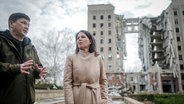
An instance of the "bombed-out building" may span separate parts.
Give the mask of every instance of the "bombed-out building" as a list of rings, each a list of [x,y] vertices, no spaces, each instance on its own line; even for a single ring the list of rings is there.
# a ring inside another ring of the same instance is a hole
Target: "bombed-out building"
[[[184,1],[182,0],[172,0],[172,2],[168,7],[168,8],[161,13],[160,16],[156,17],[144,17],[140,19],[139,28],[139,41],[138,39],[139,47],[139,56],[142,62],[143,68],[144,71],[148,73],[148,91],[150,92],[165,93],[174,93],[183,92],[184,90]]]

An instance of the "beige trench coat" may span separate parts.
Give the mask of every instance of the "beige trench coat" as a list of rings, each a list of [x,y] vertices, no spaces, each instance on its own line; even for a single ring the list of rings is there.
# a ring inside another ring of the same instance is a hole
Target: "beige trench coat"
[[[106,75],[102,58],[99,56],[94,56],[94,53],[86,53],[80,50],[78,54],[69,55],[66,60],[64,75],[64,81],[63,79],[64,85],[64,90],[65,100],[65,104],[105,104],[107,103],[108,95],[107,87],[108,85]]]

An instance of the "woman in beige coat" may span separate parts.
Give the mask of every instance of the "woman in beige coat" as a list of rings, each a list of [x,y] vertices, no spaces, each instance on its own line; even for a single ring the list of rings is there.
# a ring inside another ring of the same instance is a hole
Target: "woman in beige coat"
[[[64,90],[65,100],[65,104],[107,104],[108,94],[107,87],[108,85],[105,71],[103,61],[99,54],[97,53],[96,48],[95,39],[88,31],[82,30],[76,34],[76,50],[75,54],[69,55],[66,60],[64,75]]]

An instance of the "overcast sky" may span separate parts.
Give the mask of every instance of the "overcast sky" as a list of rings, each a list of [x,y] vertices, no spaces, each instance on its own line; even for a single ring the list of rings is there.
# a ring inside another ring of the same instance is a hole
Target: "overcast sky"
[[[0,30],[3,30],[8,28],[7,22],[8,20],[9,15],[14,12],[23,12],[29,15],[31,19],[30,29],[28,37],[29,35],[30,37],[42,35],[44,34],[42,33],[53,29],[57,30],[61,30],[65,27],[71,28],[75,31],[77,31],[83,29],[87,29],[87,6],[93,4],[106,4],[110,3],[115,6],[115,13],[118,14],[124,15],[125,18],[133,18],[147,16],[156,16],[160,15],[162,11],[168,7],[171,2],[171,0],[1,0],[0,7]],[[125,68],[126,66],[126,70],[133,70],[137,65],[138,64],[133,64],[138,62],[137,50],[137,34],[130,34],[128,35],[127,36],[127,46],[128,46],[127,50],[128,54],[126,63]],[[130,43],[132,41],[134,44]]]

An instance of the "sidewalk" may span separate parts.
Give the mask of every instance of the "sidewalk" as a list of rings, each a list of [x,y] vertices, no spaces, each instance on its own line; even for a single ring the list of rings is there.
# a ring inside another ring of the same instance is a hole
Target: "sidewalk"
[[[64,98],[62,97],[60,98],[55,98],[49,99],[45,99],[35,102],[35,104],[64,104]]]
[[[49,99],[45,99],[35,102],[35,104],[64,104],[64,98],[63,97],[61,98],[57,98]],[[109,99],[108,104],[125,104],[124,101],[114,101],[110,100]]]

